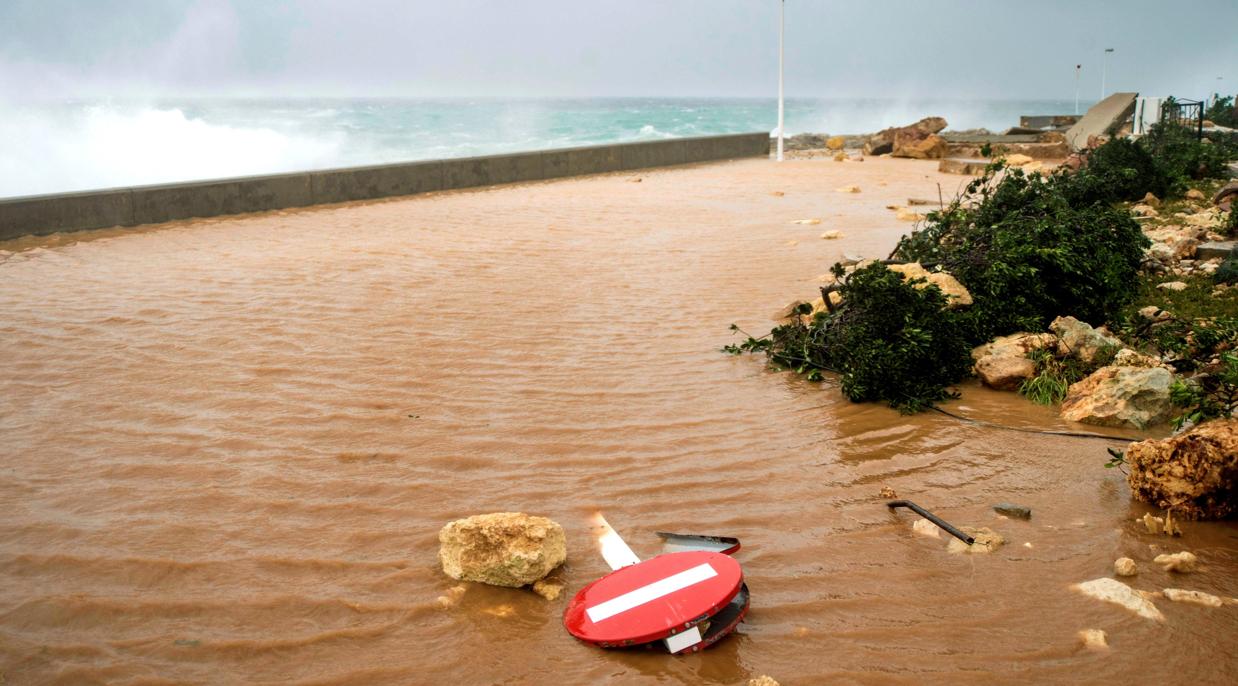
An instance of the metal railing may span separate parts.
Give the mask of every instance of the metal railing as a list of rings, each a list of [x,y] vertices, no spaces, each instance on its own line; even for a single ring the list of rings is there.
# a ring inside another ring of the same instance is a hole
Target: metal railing
[[[1171,99],[1162,104],[1160,121],[1165,122],[1171,122],[1189,128],[1196,129],[1198,139],[1203,139],[1204,103],[1199,101]]]

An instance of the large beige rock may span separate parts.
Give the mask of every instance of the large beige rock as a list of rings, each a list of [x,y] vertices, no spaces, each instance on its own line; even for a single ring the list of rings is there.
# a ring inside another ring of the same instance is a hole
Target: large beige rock
[[[904,280],[922,279],[926,281],[915,285],[916,288],[924,288],[929,284],[936,285],[947,298],[947,307],[951,309],[971,305],[973,301],[972,297],[965,287],[953,276],[945,272],[931,272],[923,268],[919,263],[913,263],[889,265],[889,269],[902,274]]]
[[[1038,333],[1020,332],[1011,335],[999,337],[990,342],[977,347],[972,350],[972,357],[977,361],[984,357],[992,355],[1023,357],[1034,351],[1055,349],[1058,345],[1058,339],[1056,335],[1049,333]]]
[[[1134,576],[1138,572],[1136,564],[1133,559],[1126,557],[1115,559],[1114,566],[1114,571],[1116,576]]]
[[[1224,606],[1224,599],[1215,595],[1198,591],[1168,588],[1165,588],[1162,593],[1165,598],[1174,602],[1189,603],[1209,607],[1218,608]]]
[[[520,587],[539,581],[566,560],[565,534],[561,526],[548,518],[518,513],[494,513],[474,516],[450,522],[439,531],[440,549],[439,556],[444,572],[454,579],[472,581],[507,587]]]
[[[1163,622],[1164,616],[1151,602],[1135,591],[1121,582],[1111,578],[1104,577],[1073,585],[1073,589],[1091,598],[1119,605],[1144,618]]]
[[[1105,426],[1128,426],[1141,429],[1167,421],[1172,413],[1169,389],[1174,376],[1164,368],[1148,368],[1107,366],[1101,368],[1086,378],[1070,386],[1061,407],[1062,418],[1072,421]]]
[[[1167,509],[1184,519],[1221,519],[1238,512],[1238,418],[1211,420],[1177,436],[1160,440],[1147,440],[1131,444],[1125,453],[1129,466],[1128,482],[1134,498]]]
[[[1198,563],[1198,558],[1194,554],[1187,551],[1183,551],[1175,554],[1162,554],[1157,556],[1152,560],[1156,564],[1161,565],[1164,571],[1171,572],[1189,573],[1196,570]]]
[[[872,136],[865,144],[863,150],[865,155],[879,155],[893,152],[901,140],[904,145],[925,139],[945,129],[947,125],[946,119],[939,117],[927,117],[909,126],[887,128]]]
[[[1091,362],[1102,348],[1110,347],[1119,348],[1123,345],[1120,340],[1110,335],[1104,329],[1097,329],[1071,316],[1055,318],[1048,328],[1059,337],[1059,352],[1064,355],[1070,355],[1086,362]]]
[[[977,374],[985,385],[998,390],[1017,390],[1022,382],[1035,376],[1035,364],[1029,358],[1004,355],[989,355],[978,360],[974,366]]]
[[[893,145],[892,156],[897,157],[920,159],[941,159],[945,157],[948,151],[948,144],[944,138],[935,134],[930,134],[922,138],[907,136],[897,136]]]

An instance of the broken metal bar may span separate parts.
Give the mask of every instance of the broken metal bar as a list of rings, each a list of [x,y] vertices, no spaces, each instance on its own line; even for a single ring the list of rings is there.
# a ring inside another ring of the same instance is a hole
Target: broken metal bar
[[[974,538],[970,536],[928,511],[911,501],[905,500],[894,500],[887,502],[888,508],[907,507],[953,536],[963,541],[969,545],[974,544]]]

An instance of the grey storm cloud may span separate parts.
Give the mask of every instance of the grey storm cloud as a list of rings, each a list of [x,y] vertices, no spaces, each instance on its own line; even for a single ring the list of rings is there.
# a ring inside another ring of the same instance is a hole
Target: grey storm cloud
[[[612,96],[770,96],[775,90],[778,0],[299,0],[0,0],[0,97],[201,95]],[[787,93],[812,97],[922,97],[1067,98],[1073,96],[1075,64],[1082,64],[1085,99],[1098,94],[1102,49],[1114,47],[1108,70],[1108,89],[1191,96],[1238,89],[1238,2],[1231,0],[1098,2],[1085,0],[1020,3],[986,0],[836,2],[823,0],[787,0]]]

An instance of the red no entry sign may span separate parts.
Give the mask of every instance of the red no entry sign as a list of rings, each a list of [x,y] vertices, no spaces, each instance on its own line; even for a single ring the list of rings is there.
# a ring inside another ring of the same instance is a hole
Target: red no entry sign
[[[566,628],[579,639],[605,647],[622,647],[668,638],[668,647],[673,653],[700,643],[701,634],[692,628],[715,615],[735,599],[743,582],[741,566],[729,556],[713,552],[694,551],[664,554],[641,563],[622,568],[586,586],[573,599],[565,612],[564,621]],[[738,623],[747,607],[745,594],[743,606],[730,624]],[[689,631],[695,635],[677,642],[674,636]]]

